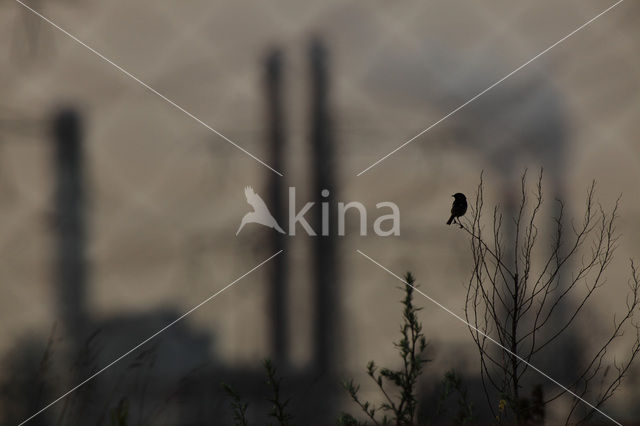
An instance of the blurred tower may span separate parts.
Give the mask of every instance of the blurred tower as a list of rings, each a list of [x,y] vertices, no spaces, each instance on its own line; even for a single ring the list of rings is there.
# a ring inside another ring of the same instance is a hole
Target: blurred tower
[[[336,350],[340,345],[338,338],[339,291],[337,257],[337,242],[334,230],[337,224],[335,204],[336,196],[334,146],[334,142],[330,119],[328,100],[329,85],[327,52],[323,42],[314,38],[309,45],[309,58],[311,70],[310,109],[311,131],[310,140],[312,145],[311,162],[313,170],[312,189],[317,207],[314,211],[313,227],[319,234],[313,238],[313,262],[312,269],[314,284],[315,315],[314,320],[314,358],[318,371],[328,375],[335,372]],[[328,202],[329,208],[327,213],[329,231],[327,236],[322,235],[323,217],[318,207],[324,202]]]
[[[284,154],[286,141],[285,132],[286,127],[283,103],[283,52],[279,49],[272,49],[266,59],[266,100],[268,141],[271,151],[271,163],[276,170],[284,170]],[[277,365],[285,365],[288,359],[287,316],[287,299],[288,271],[287,256],[277,256],[273,261],[271,273],[271,288],[269,304],[270,314],[272,321],[271,331],[272,353]],[[285,199],[284,195],[286,191],[284,178],[270,172],[269,191],[269,203],[273,215],[278,223],[287,223]],[[272,232],[270,253],[286,249],[287,235],[276,232]]]
[[[56,304],[66,349],[64,360],[70,374],[63,378],[63,382],[68,380],[68,384],[75,384],[86,378],[90,368],[90,354],[89,349],[92,339],[85,340],[91,325],[86,309],[87,267],[85,256],[86,243],[84,181],[82,142],[82,119],[74,109],[64,109],[55,113],[53,124],[55,175],[56,180],[54,205],[56,238],[54,283],[57,297]],[[72,395],[73,416],[85,416],[89,398],[87,389]]]
[[[84,212],[84,204],[82,136],[82,121],[77,112],[67,108],[56,113],[53,122],[54,153],[56,186],[55,191],[55,228],[56,238],[55,282],[57,297],[58,316],[62,323],[63,330],[71,345],[71,353],[75,353],[84,334],[87,329],[85,308],[87,271],[84,251],[86,243]]]

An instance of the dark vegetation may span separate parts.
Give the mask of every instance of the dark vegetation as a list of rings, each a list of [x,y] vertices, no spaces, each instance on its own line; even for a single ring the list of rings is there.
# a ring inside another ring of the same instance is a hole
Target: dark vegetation
[[[640,306],[640,274],[630,261],[629,291],[621,312],[604,322],[612,328],[591,347],[582,342],[578,349],[565,346],[582,341],[577,321],[588,312],[588,302],[607,285],[605,273],[612,261],[619,237],[616,228],[618,201],[609,212],[596,202],[594,184],[587,191],[582,220],[576,223],[564,220],[564,205],[558,201],[558,212],[553,219],[553,237],[547,251],[536,249],[542,242],[539,220],[543,200],[541,175],[530,196],[525,173],[522,178],[520,203],[511,233],[507,232],[499,207],[493,209],[488,234],[483,219],[483,185],[481,180],[475,199],[460,231],[469,234],[473,264],[467,292],[465,312],[471,335],[478,352],[480,391],[470,395],[466,381],[453,369],[443,376],[425,410],[425,399],[419,390],[429,363],[428,344],[414,299],[417,284],[411,272],[405,275],[399,338],[393,343],[398,355],[397,366],[384,367],[371,360],[365,368],[377,396],[372,401],[362,396],[361,385],[351,378],[341,383],[356,409],[351,413],[343,413],[335,420],[343,426],[374,424],[399,426],[441,424],[465,425],[488,420],[478,414],[483,404],[491,414],[491,423],[508,425],[540,425],[546,422],[550,405],[564,400],[566,424],[579,424],[601,415],[597,409],[607,410],[605,404],[618,390],[640,352],[640,326],[634,318]],[[5,360],[6,371],[12,372],[1,385],[3,424],[17,424],[50,402],[63,387],[70,388],[69,378],[89,377],[103,367],[98,355],[102,349],[98,330],[77,347],[71,363],[62,362],[70,349],[63,345],[54,327],[46,344],[24,343],[29,349]],[[146,396],[152,385],[157,351],[155,345],[134,354],[115,379],[103,382],[96,379],[61,400],[53,416],[38,418],[34,424],[53,425],[87,424],[85,419],[92,417],[96,425],[163,424],[167,404]],[[299,394],[284,392],[282,379],[271,360],[263,363],[263,403],[256,403],[255,388],[247,400],[241,396],[247,389],[221,384],[227,399],[225,404],[236,425],[261,424],[260,411],[274,424],[282,426],[294,424],[293,414]],[[558,346],[564,354],[578,353],[572,360],[574,368],[562,382],[552,383],[540,373],[552,369]],[[176,401],[182,387],[190,387],[186,377],[173,392],[167,392],[166,401]],[[629,344],[625,357],[621,359],[619,341]]]
[[[468,286],[465,309],[466,319],[480,359],[480,373],[486,401],[496,419],[500,422],[519,425],[544,423],[546,406],[563,397],[569,404],[566,413],[566,424],[579,424],[591,418],[615,394],[640,352],[640,324],[632,318],[640,309],[640,278],[634,262],[630,260],[630,276],[627,295],[620,300],[623,310],[606,318],[594,317],[588,303],[612,285],[607,282],[606,273],[613,259],[620,236],[615,227],[620,199],[608,210],[595,201],[595,181],[587,191],[581,221],[567,221],[564,203],[558,199],[556,212],[551,221],[551,233],[541,222],[541,208],[543,204],[542,171],[538,177],[534,190],[529,192],[526,172],[522,175],[519,205],[515,217],[504,219],[497,205],[492,210],[488,225],[484,219],[483,183],[481,178],[469,219],[464,223],[464,231],[470,235],[473,267]],[[581,343],[595,336],[579,336],[586,331],[577,327],[582,320],[611,326],[594,346],[589,347]],[[564,370],[552,375],[564,382],[565,388],[553,384],[531,365],[537,366],[547,373],[553,368],[554,358],[558,361],[562,358],[570,359]],[[620,350],[619,341],[629,344],[623,357],[612,357],[611,352]],[[543,237],[551,235],[550,244],[545,247]],[[576,396],[589,401],[591,407]],[[629,330],[633,335],[623,336]]]
[[[391,425],[404,426],[418,424],[417,416],[418,396],[416,390],[424,365],[430,361],[426,356],[427,342],[417,315],[420,309],[415,306],[413,300],[415,285],[415,279],[411,273],[407,273],[405,277],[406,285],[404,286],[405,296],[401,303],[403,305],[402,322],[400,329],[401,337],[394,345],[397,349],[401,360],[400,367],[396,369],[377,366],[373,360],[367,364],[367,374],[375,384],[382,396],[383,402],[377,404],[364,400],[359,396],[360,386],[352,380],[343,382],[343,386],[353,401],[374,425]],[[444,376],[440,397],[432,418],[425,421],[433,420],[445,412],[445,400],[454,393],[458,394],[458,412],[453,423],[462,425],[470,423],[473,418],[473,405],[468,399],[467,391],[454,371],[450,371]],[[365,425],[350,414],[343,413],[338,421],[345,426]]]

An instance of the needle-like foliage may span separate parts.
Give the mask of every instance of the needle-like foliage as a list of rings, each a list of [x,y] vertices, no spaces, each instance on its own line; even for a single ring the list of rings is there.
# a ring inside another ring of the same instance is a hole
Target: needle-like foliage
[[[276,370],[270,359],[266,359],[263,364],[267,374],[267,378],[266,382],[270,387],[272,393],[268,400],[272,405],[270,416],[277,420],[279,426],[289,426],[292,416],[287,411],[287,407],[291,399],[283,399],[281,393],[281,386],[282,378],[277,377]]]
[[[233,390],[229,385],[225,383],[221,383],[221,385],[226,394],[231,398],[231,403],[230,403],[233,414],[233,418],[236,426],[247,426],[248,424],[247,415],[248,403],[243,400],[238,393]]]
[[[367,373],[379,389],[384,399],[382,403],[377,405],[364,400],[359,396],[360,386],[352,380],[343,382],[343,386],[353,400],[373,423],[377,425],[388,425],[407,426],[416,424],[417,403],[416,386],[419,378],[423,371],[423,367],[429,360],[426,355],[427,342],[417,315],[420,309],[414,305],[413,298],[415,283],[415,279],[411,273],[407,273],[405,277],[406,285],[404,286],[405,296],[402,302],[403,309],[400,341],[394,342],[401,359],[401,365],[397,370],[378,366],[371,360],[367,366]],[[355,425],[360,424],[351,415],[343,414],[340,419],[342,425]]]

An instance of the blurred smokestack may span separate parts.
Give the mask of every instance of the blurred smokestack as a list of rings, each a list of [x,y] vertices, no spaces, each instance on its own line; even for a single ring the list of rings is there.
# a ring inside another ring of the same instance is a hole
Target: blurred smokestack
[[[311,69],[311,86],[310,90],[311,114],[311,161],[313,172],[313,191],[317,208],[324,202],[329,202],[329,235],[322,236],[322,215],[319,208],[315,209],[313,228],[319,233],[313,240],[313,276],[315,281],[314,356],[316,367],[325,374],[335,371],[336,350],[340,345],[338,333],[339,292],[337,261],[337,242],[335,237],[336,215],[336,189],[334,171],[336,166],[334,158],[334,142],[330,119],[328,100],[329,87],[327,50],[320,39],[312,39],[309,48],[309,58]],[[324,190],[330,191],[326,197],[321,195]]]
[[[57,293],[57,306],[64,330],[74,346],[72,352],[76,350],[84,333],[86,324],[85,300],[87,269],[84,254],[85,242],[83,170],[82,145],[82,121],[76,110],[66,109],[56,113],[53,120],[53,135],[55,147],[55,176],[56,180],[55,197],[56,227],[55,231],[57,235],[56,248],[55,282]]]
[[[280,49],[273,49],[266,58],[267,131],[271,154],[270,164],[277,170],[284,170],[285,130],[286,125],[285,120],[283,102],[283,54]],[[287,295],[288,273],[287,256],[278,256],[273,260],[271,276],[270,311],[272,322],[271,332],[272,352],[277,365],[281,366],[288,361],[287,314]],[[270,172],[269,192],[271,211],[278,223],[287,223],[284,194],[286,190],[284,178]],[[272,232],[271,243],[273,252],[286,249],[287,236],[278,232]]]

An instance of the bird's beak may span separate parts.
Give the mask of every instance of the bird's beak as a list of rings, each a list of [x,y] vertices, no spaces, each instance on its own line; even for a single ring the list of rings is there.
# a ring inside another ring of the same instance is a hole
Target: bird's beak
[[[452,195],[452,197],[455,197],[455,195]]]

